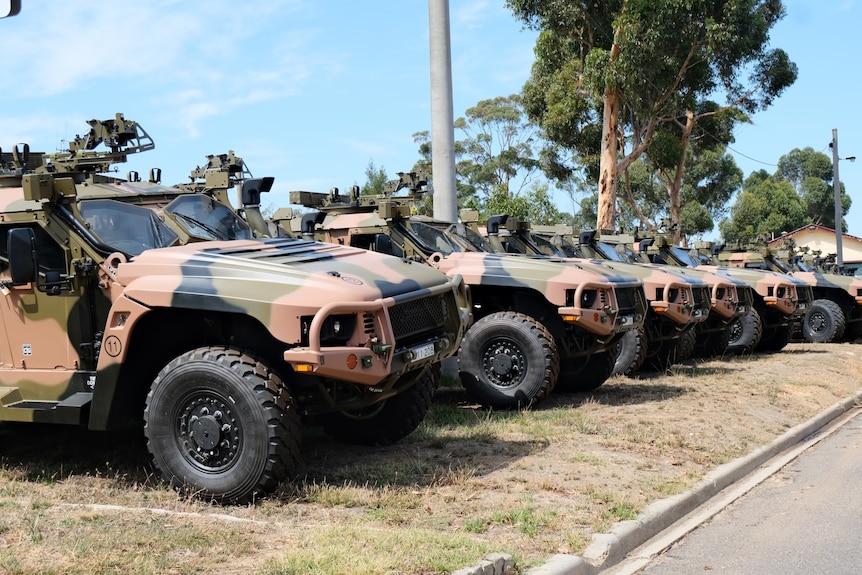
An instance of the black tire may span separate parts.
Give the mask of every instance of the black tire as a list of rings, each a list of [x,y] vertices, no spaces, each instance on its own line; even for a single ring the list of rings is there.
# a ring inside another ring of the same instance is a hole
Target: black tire
[[[730,335],[727,347],[727,352],[733,354],[739,354],[750,353],[755,350],[760,342],[762,335],[762,324],[759,313],[752,307],[744,315],[737,319],[731,324]]]
[[[699,338],[694,353],[698,357],[707,359],[721,356],[727,352],[728,346],[733,328],[733,324],[731,321],[724,329],[707,333],[703,338]]]
[[[554,337],[541,323],[524,314],[512,312],[497,312],[475,322],[468,330],[463,339],[459,353],[459,372],[462,384],[469,394],[483,405],[495,408],[528,408],[545,399],[553,389],[559,375],[560,361]]]
[[[680,337],[677,345],[675,361],[680,362],[687,360],[694,354],[697,339],[696,326],[692,326],[683,333]]]
[[[572,393],[582,393],[592,391],[598,388],[610,377],[613,372],[617,358],[617,347],[613,345],[613,349],[594,353],[585,358],[580,358],[578,367],[572,366],[572,360],[563,362],[563,366],[555,387],[555,392]]]
[[[845,316],[839,305],[834,301],[823,299],[814,300],[809,309],[802,318],[802,334],[805,340],[812,343],[827,343],[840,341],[844,334],[845,328]]]
[[[621,375],[630,376],[640,370],[646,358],[647,348],[645,338],[645,332],[642,326],[639,328],[626,332],[616,345],[617,349],[615,364],[611,375]]]
[[[764,352],[776,352],[782,350],[790,341],[793,329],[793,322],[785,326],[779,326],[770,330],[770,332],[762,337],[756,348],[757,351]]]
[[[678,362],[678,358],[682,333],[680,337],[676,337],[672,339],[665,339],[653,344],[652,348],[647,350],[647,356],[641,369],[642,371],[659,372],[665,372],[674,364]]]
[[[414,383],[396,395],[362,410],[327,413],[318,416],[317,421],[327,434],[341,442],[354,445],[377,446],[385,446],[394,444],[413,432],[423,421],[432,403],[434,390],[439,386],[441,371],[439,364],[434,364],[418,372],[410,372],[401,377],[406,380],[417,379]]]
[[[294,473],[299,457],[300,425],[299,416],[281,379],[263,363],[235,349],[220,347],[206,347],[187,352],[168,363],[156,377],[147,396],[144,419],[148,449],[159,472],[177,490],[228,502],[246,502],[275,489],[278,483]]]

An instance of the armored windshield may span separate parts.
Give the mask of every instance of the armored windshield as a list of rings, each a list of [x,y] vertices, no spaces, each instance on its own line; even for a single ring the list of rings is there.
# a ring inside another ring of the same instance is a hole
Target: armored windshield
[[[537,247],[544,255],[564,257],[570,256],[563,249],[562,247],[556,245],[547,239],[535,234],[531,234],[530,237]]]
[[[790,273],[793,271],[790,267],[779,261],[774,257],[770,255],[767,258],[772,266],[776,269],[782,273]]]
[[[448,255],[454,252],[465,251],[451,239],[442,231],[432,226],[422,222],[410,221],[399,223],[416,241],[420,243],[422,248],[429,253],[439,252],[444,255]]]
[[[627,263],[629,262],[628,258],[619,252],[617,250],[614,246],[604,242],[597,242],[596,246],[601,254],[608,260],[623,263]]]
[[[128,254],[137,255],[148,249],[166,247],[174,243],[178,238],[177,234],[165,225],[151,210],[135,205],[107,199],[82,200],[78,207],[81,214],[88,224],[91,231],[106,245]]]
[[[484,252],[490,252],[491,249],[484,237],[474,230],[463,224],[457,223],[449,225],[447,232],[450,235],[458,238],[477,251]]]
[[[228,207],[209,196],[201,194],[189,194],[180,196],[166,206],[165,211],[174,217],[178,225],[182,227],[189,235],[202,240],[224,240],[251,239],[252,235],[249,226]]]
[[[682,264],[688,267],[697,267],[701,262],[697,258],[693,257],[689,251],[679,246],[669,246],[670,251],[674,258],[678,260]]]

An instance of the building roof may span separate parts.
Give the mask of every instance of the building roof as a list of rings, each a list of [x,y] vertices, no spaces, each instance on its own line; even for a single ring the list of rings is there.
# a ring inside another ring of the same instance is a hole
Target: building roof
[[[835,230],[818,224],[810,224],[781,235],[768,242],[771,245],[779,243],[788,238],[790,238],[807,231],[811,232],[816,231],[821,231],[829,234],[833,236],[835,235]],[[854,241],[862,243],[862,238],[845,233],[842,233],[842,238],[850,239]]]

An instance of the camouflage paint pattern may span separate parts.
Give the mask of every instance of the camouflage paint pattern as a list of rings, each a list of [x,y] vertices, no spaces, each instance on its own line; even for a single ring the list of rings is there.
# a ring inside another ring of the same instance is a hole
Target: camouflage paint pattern
[[[623,306],[618,300],[616,290],[638,287],[638,280],[623,273],[617,273],[594,265],[568,266],[552,261],[524,258],[513,258],[507,255],[470,251],[457,251],[445,254],[439,252],[426,257],[417,247],[405,242],[403,256],[426,260],[432,266],[452,277],[460,275],[468,285],[494,286],[504,289],[521,288],[531,290],[554,306],[561,318],[589,332],[602,337],[638,327],[643,321],[643,310],[638,309],[635,302]],[[376,212],[356,213],[336,209],[328,211],[319,231],[324,241],[350,246],[353,236],[390,233],[390,224]],[[415,221],[433,226],[436,222],[420,219]],[[592,302],[588,308],[577,304],[585,300]],[[439,245],[440,250],[452,249],[447,245]],[[595,297],[584,298],[585,293]]]
[[[106,252],[91,222],[82,217],[82,207],[90,200],[113,200],[159,213],[170,229],[181,229],[160,211],[181,191],[154,182],[125,181],[67,168],[58,163],[32,173],[21,169],[0,168],[0,263],[2,334],[0,338],[0,420],[88,423],[95,430],[110,427],[124,392],[123,370],[134,354],[157,352],[160,342],[135,343],[136,331],[150,317],[204,318],[244,326],[244,333],[207,335],[205,339],[246,338],[253,345],[252,332],[257,329],[266,336],[268,348],[281,348],[279,360],[295,368],[295,374],[283,373],[308,413],[361,408],[395,395],[398,379],[455,354],[470,318],[469,292],[463,280],[419,264],[364,250],[288,238],[201,242],[150,249],[134,255],[121,251]],[[41,274],[37,281],[13,285],[6,243],[6,231],[25,226],[37,234],[40,265],[49,260],[63,268],[55,275]],[[338,344],[323,341],[336,324],[352,331],[340,334]],[[94,163],[99,159],[93,152],[79,152],[80,160]],[[359,386],[347,398],[343,385]],[[42,253],[42,241],[50,243],[50,254]],[[183,325],[170,323],[166,330],[181,330]],[[182,339],[182,334],[169,333],[168,340]],[[205,336],[190,332],[190,340]],[[186,350],[177,348],[171,358]]]

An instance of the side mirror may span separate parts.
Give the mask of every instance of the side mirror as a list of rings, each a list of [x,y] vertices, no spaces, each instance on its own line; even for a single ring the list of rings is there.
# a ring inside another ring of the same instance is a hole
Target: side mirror
[[[10,271],[13,285],[22,285],[37,281],[37,256],[35,234],[31,228],[14,228],[8,231],[7,243]]]

